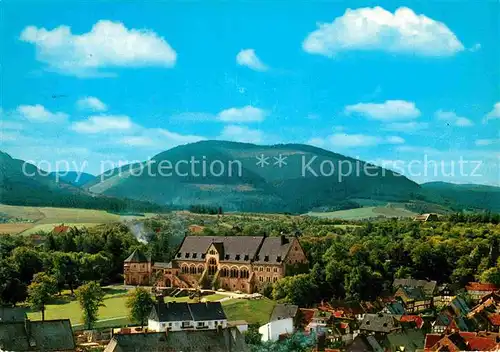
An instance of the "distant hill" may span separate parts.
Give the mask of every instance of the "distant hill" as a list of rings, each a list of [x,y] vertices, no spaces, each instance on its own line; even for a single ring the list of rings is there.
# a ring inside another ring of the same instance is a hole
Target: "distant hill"
[[[51,174],[55,177],[57,176],[58,180],[80,187],[88,183],[92,180],[95,179],[95,176],[91,174],[83,172],[70,171],[67,171],[63,172],[54,172]]]
[[[93,193],[137,199],[162,204],[184,207],[195,204],[209,204],[223,207],[225,211],[258,211],[305,212],[313,208],[322,206],[335,207],[351,198],[375,199],[385,201],[408,201],[421,191],[421,187],[416,183],[392,171],[380,168],[352,158],[311,146],[299,144],[285,144],[268,146],[222,141],[203,141],[173,148],[154,156],[148,167],[145,162],[123,167],[110,172],[111,176],[98,176],[84,187]],[[199,162],[195,167],[196,176],[186,162],[193,158]],[[160,176],[161,166],[170,166],[171,175]],[[353,171],[349,176],[340,177],[339,166],[344,168],[344,174],[350,166]],[[268,158],[264,167],[258,163],[260,155]],[[279,156],[285,157],[286,166],[277,164]],[[175,165],[181,160],[179,170],[182,175],[175,172]],[[201,175],[203,160],[206,164],[205,176]],[[237,174],[239,170],[236,161],[241,163],[241,175]],[[222,164],[225,168],[225,172],[218,176]],[[373,176],[369,176],[362,169],[366,167]],[[213,162],[215,172],[210,172],[210,166]],[[230,164],[234,174],[229,175]]]
[[[127,199],[118,199],[113,197],[103,196],[98,196],[69,183],[62,181],[56,182],[55,176],[50,174],[46,175],[35,166],[18,159],[14,159],[9,155],[0,151],[0,203],[14,205],[48,206],[61,207],[102,209],[118,212],[123,211],[156,211],[164,209],[163,207],[145,202]]]
[[[500,212],[500,187],[489,186],[485,185],[467,184],[456,184],[444,182],[429,182],[421,185],[426,198],[437,203],[449,206],[451,209],[459,211],[465,210],[486,209],[496,212]]]

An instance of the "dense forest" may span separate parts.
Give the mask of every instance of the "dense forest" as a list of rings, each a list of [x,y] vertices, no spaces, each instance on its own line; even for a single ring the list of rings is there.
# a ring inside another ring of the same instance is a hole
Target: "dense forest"
[[[25,301],[27,287],[36,273],[43,271],[55,277],[60,289],[74,289],[87,281],[98,281],[103,284],[122,282],[123,260],[136,248],[143,250],[155,261],[169,261],[190,226],[195,224],[203,228],[201,235],[262,235],[277,236],[283,233],[298,236],[309,259],[309,271],[282,279],[271,287],[266,287],[263,293],[276,299],[307,306],[313,305],[323,299],[374,299],[385,292],[394,278],[410,277],[455,284],[461,289],[467,282],[476,280],[500,284],[500,266],[499,259],[500,227],[497,214],[453,214],[441,221],[423,223],[405,220],[383,220],[375,222],[356,222],[281,215],[237,214],[218,216],[202,214],[188,214],[183,212],[164,215],[148,219],[99,226],[87,229],[73,229],[61,234],[41,234],[35,242],[27,236],[0,236],[0,301],[6,305]]]

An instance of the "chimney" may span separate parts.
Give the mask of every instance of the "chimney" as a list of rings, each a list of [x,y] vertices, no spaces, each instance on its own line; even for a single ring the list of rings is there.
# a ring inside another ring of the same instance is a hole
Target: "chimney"
[[[281,245],[285,245],[284,244],[288,243],[288,241],[285,235],[283,234],[282,233],[280,237],[281,241]]]

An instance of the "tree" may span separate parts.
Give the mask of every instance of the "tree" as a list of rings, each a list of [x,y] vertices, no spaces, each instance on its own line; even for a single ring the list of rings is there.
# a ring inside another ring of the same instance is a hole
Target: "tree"
[[[32,283],[28,287],[28,301],[32,309],[41,311],[42,315],[42,322],[45,318],[45,307],[48,302],[57,292],[57,280],[53,277],[44,272],[39,273],[35,274]]]
[[[145,289],[140,287],[130,292],[126,302],[126,306],[130,309],[130,316],[131,320],[141,325],[141,328],[143,328],[153,306],[154,302],[150,293]]]
[[[245,339],[245,343],[253,345],[260,345],[261,343],[262,334],[260,333],[259,332],[259,325],[255,324],[251,324],[253,325],[249,325],[248,329],[245,333],[244,335]]]
[[[492,267],[483,272],[480,276],[480,281],[484,283],[491,283],[496,285],[500,285],[500,268],[496,267]]]
[[[82,316],[85,324],[89,330],[92,329],[93,325],[97,320],[99,307],[104,306],[103,302],[104,298],[104,292],[99,284],[96,281],[92,281],[79,287],[75,292],[78,301],[83,312]]]

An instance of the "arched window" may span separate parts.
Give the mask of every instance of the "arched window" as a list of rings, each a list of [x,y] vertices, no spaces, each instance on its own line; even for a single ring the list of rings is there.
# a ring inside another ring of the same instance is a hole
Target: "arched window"
[[[181,268],[181,272],[184,274],[188,273],[188,269],[189,270],[187,265],[183,265]]]
[[[208,261],[208,275],[214,275],[217,271],[217,262],[214,258],[210,258]]]
[[[196,267],[193,265],[191,265],[189,269],[190,274],[196,274]]]
[[[228,277],[229,275],[229,271],[227,267],[223,267],[220,272],[220,276],[223,277]]]
[[[237,278],[238,276],[238,269],[236,267],[232,267],[230,271],[230,277],[233,278]]]
[[[242,268],[240,271],[240,278],[248,278],[249,276],[249,272],[246,268]]]
[[[199,265],[197,269],[198,274],[202,274],[204,269],[205,268],[201,265]]]

